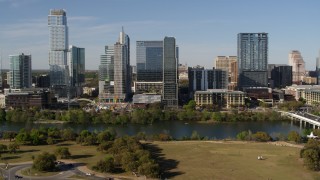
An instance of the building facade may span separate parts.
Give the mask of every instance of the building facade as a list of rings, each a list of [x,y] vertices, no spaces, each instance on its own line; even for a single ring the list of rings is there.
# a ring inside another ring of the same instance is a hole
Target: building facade
[[[205,91],[196,91],[194,95],[194,99],[197,105],[201,106],[212,105],[216,105],[216,106],[229,108],[234,107],[240,107],[245,105],[245,93],[244,93],[240,91],[231,91],[223,89],[209,89]]]
[[[176,41],[174,37],[165,37],[163,43],[163,83],[162,100],[165,106],[166,107],[173,108],[177,108],[178,106],[178,64],[177,50]]]
[[[292,84],[292,66],[284,65],[273,64],[269,64],[268,67],[268,72],[270,72],[270,79],[269,83],[271,88],[284,88],[287,86],[291,86]]]
[[[68,84],[69,76],[69,70],[67,62],[68,44],[68,29],[67,22],[66,11],[61,9],[51,9],[48,16],[49,38],[49,57],[50,79],[50,86],[60,85],[64,85]]]
[[[163,41],[137,41],[136,44],[136,50],[137,72],[137,81],[142,82],[161,82],[163,77],[162,72],[163,74]]]
[[[301,85],[303,77],[305,77],[306,73],[305,67],[305,63],[301,54],[298,50],[294,50],[289,53],[289,65],[292,66],[292,80],[293,84]]]
[[[228,82],[228,89],[233,90],[235,89],[237,85],[238,75],[237,58],[237,56],[217,56],[214,62],[214,67],[217,69],[221,69],[227,72]]]
[[[189,84],[189,95],[191,99],[194,95],[194,91],[205,91],[209,89],[227,89],[228,83],[228,76],[226,71],[221,69],[214,69],[216,68],[210,69],[204,69],[204,67],[198,66],[191,68],[190,66],[188,70]]]
[[[239,73],[238,85],[239,89],[250,87],[268,87],[268,76],[267,72],[268,56],[268,33],[239,33],[238,36],[238,75]]]
[[[9,82],[10,88],[30,88],[32,85],[32,78],[31,73],[32,69],[31,60],[31,55],[26,55],[22,53],[23,54],[15,55],[11,55],[9,56],[10,62],[10,68],[9,75],[10,73],[10,78]]]
[[[82,86],[84,85],[85,81],[85,49],[74,46],[70,46],[69,48],[68,57],[70,77],[70,84],[71,90],[75,90],[72,92],[72,96],[80,96],[82,93]]]
[[[129,36],[125,34],[123,30],[120,32],[120,36],[119,40],[114,46],[114,101],[115,103],[129,101],[129,97],[131,93],[131,77],[130,56],[130,41]]]

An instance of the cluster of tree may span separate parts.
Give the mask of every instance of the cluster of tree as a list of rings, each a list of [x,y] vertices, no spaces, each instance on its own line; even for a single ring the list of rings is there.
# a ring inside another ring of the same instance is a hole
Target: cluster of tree
[[[250,130],[246,131],[243,131],[238,134],[237,133],[237,138],[238,140],[253,141],[264,142],[271,141],[272,139],[269,134],[268,134],[265,132],[259,131],[253,134]]]
[[[102,151],[107,153],[106,157],[98,162],[93,168],[96,170],[103,172],[114,172],[121,171],[132,172],[136,172],[140,174],[145,175],[148,177],[158,177],[159,171],[159,165],[153,160],[149,151],[144,149],[142,145],[136,138],[132,137],[125,136],[114,140],[115,141],[107,141],[101,142],[97,150]]]
[[[0,144],[0,156],[1,158],[1,154],[4,153],[16,153],[20,148],[19,144],[15,143],[12,143],[8,145]]]
[[[320,142],[317,140],[311,139],[310,138],[306,144],[303,149],[301,149],[300,153],[300,157],[303,158],[305,166],[311,170],[318,171],[320,170]]]
[[[60,130],[57,128],[53,127],[47,128],[41,127],[37,129],[31,129],[33,130],[29,131],[22,129],[18,132],[14,138],[17,143],[21,144],[34,145],[53,144],[54,144],[59,141],[64,140],[75,140],[76,136],[76,134],[71,128]]]
[[[46,172],[49,171],[54,171],[56,170],[56,166],[55,162],[57,158],[56,157],[54,154],[51,154],[47,152],[43,152],[37,156],[33,161],[33,165],[32,168],[38,171]]]
[[[278,108],[285,111],[297,111],[300,107],[304,106],[305,102],[302,100],[300,101],[290,101],[282,103],[278,105]]]

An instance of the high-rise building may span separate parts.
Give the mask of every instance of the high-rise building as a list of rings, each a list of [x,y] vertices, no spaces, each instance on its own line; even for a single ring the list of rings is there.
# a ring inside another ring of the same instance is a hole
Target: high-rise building
[[[305,67],[305,63],[302,57],[300,52],[297,50],[292,50],[289,54],[289,65],[292,66],[292,82],[295,84],[301,85],[302,79],[305,77],[306,73]]]
[[[74,46],[70,46],[69,49],[68,56],[68,60],[69,66],[68,64],[70,75],[70,85],[75,91],[74,96],[78,96],[82,94],[82,87],[85,82],[85,49]]]
[[[238,85],[239,89],[243,89],[247,87],[268,87],[268,76],[267,72],[268,56],[268,33],[239,33],[238,36],[238,75],[239,73]]]
[[[15,55],[11,55],[9,56],[10,62],[10,69],[9,73],[10,78],[9,82],[10,88],[16,88],[14,89],[25,88],[30,88],[32,83],[31,68],[32,70],[31,63],[31,55],[26,55],[22,53],[23,54]]]
[[[270,74],[269,79],[270,79],[269,83],[271,88],[284,88],[287,86],[291,86],[292,84],[292,66],[287,65],[275,64],[268,64],[268,75],[270,71]]]
[[[142,82],[161,82],[163,77],[162,75],[163,69],[163,41],[137,41],[136,44],[136,50],[137,72],[137,81]]]
[[[228,82],[227,77],[228,79],[228,74],[226,70],[218,69],[212,68],[214,69],[204,69],[204,67],[198,66],[192,68],[190,67],[188,68],[189,86],[189,97],[193,99],[194,92],[197,91],[206,91],[209,89],[227,89]]]
[[[316,57],[316,68],[317,80],[317,84],[320,85],[320,55],[317,59]]]
[[[100,56],[99,75],[99,98],[100,102],[113,102],[114,84],[114,46],[105,46],[105,54],[104,54]]]
[[[176,41],[174,37],[165,37],[163,43],[163,92],[162,90],[163,95],[162,96],[165,107],[173,108],[178,107],[178,62]]]
[[[237,85],[238,75],[237,58],[237,56],[217,56],[214,62],[214,67],[217,69],[221,69],[227,72],[228,76],[228,89],[233,90],[234,90]]]
[[[129,97],[131,93],[131,77],[130,56],[130,41],[129,36],[124,33],[123,28],[121,33],[120,34],[119,40],[114,46],[114,102],[121,102],[128,101],[130,97]]]
[[[49,38],[49,57],[50,79],[50,86],[61,85],[68,85],[69,76],[67,60],[68,44],[68,29],[67,22],[66,11],[61,9],[52,9],[48,16]]]

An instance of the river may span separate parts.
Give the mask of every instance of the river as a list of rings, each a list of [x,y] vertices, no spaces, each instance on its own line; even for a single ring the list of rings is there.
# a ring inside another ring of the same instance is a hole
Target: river
[[[6,122],[1,124],[0,131],[18,131],[22,128],[28,129],[37,128],[41,126],[48,127],[56,127],[60,129],[67,128],[73,128],[77,133],[85,129],[92,131],[101,131],[109,127],[114,128],[119,136],[126,135],[134,135],[140,132],[144,132],[148,135],[154,134],[165,133],[170,134],[174,138],[179,139],[183,137],[190,137],[193,131],[197,131],[200,136],[205,136],[211,139],[218,139],[235,138],[238,133],[242,131],[249,130],[253,133],[259,131],[263,131],[268,133],[273,137],[280,135],[278,134],[287,135],[291,131],[296,131],[302,133],[301,128],[300,130],[299,125],[293,124],[289,121],[274,121],[252,122],[243,122],[213,123],[184,122],[180,121],[165,121],[163,122],[157,122],[150,125],[131,124],[123,125],[94,124],[48,124],[16,123],[12,123]]]

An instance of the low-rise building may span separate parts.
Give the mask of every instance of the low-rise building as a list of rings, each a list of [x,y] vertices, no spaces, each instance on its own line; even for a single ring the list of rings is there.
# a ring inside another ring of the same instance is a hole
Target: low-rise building
[[[196,91],[194,95],[194,99],[197,105],[201,106],[206,105],[219,105],[217,106],[229,108],[237,106],[243,106],[245,103],[245,93],[240,91],[231,91],[224,89],[209,89],[206,91]]]
[[[305,94],[306,90],[320,90],[320,85],[295,85],[295,84],[291,86],[287,86],[285,89],[285,94],[288,94],[294,96],[296,100],[299,100],[300,97],[306,99],[306,98]]]

